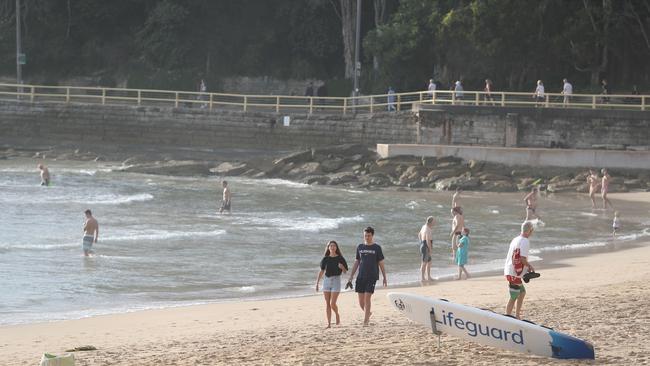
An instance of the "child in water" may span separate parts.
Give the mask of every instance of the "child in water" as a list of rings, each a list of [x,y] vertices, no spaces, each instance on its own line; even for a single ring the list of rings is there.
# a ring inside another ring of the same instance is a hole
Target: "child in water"
[[[466,227],[462,230],[462,235],[458,242],[458,246],[455,258],[458,266],[458,275],[457,280],[460,280],[463,272],[465,273],[467,280],[470,276],[468,272],[465,267],[465,265],[467,262],[469,246],[470,246],[469,234],[470,230]]]
[[[615,210],[614,215],[612,227],[613,229],[613,237],[616,237],[617,233],[620,228],[619,212]]]

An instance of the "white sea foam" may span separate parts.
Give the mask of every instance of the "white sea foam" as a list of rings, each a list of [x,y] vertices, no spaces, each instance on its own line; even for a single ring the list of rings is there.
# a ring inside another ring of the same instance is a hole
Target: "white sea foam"
[[[113,236],[109,235],[104,237],[101,241],[128,241],[151,240],[160,240],[180,238],[207,237],[213,237],[222,235],[226,233],[226,230],[199,231],[177,231],[155,230],[144,230],[141,232],[133,233],[125,235],[119,235]]]
[[[135,202],[142,202],[151,200],[155,197],[148,193],[141,193],[137,194],[130,195],[108,194],[102,194],[94,196],[92,198],[72,200],[71,202],[79,203],[92,204],[123,204]]]
[[[247,293],[252,293],[256,291],[256,288],[253,286],[243,286],[238,288],[238,292]]]
[[[489,211],[492,213],[495,214],[500,214],[500,211],[495,209]]]
[[[289,230],[312,232],[318,232],[324,230],[330,230],[339,228],[343,224],[358,222],[363,221],[363,216],[358,215],[351,217],[328,218],[318,217],[306,217],[296,218],[292,217],[274,218],[260,218],[255,220],[262,226],[269,226],[276,227],[283,231],[291,231]]]
[[[416,208],[417,207],[419,207],[419,204],[415,201],[412,201],[408,202],[405,206],[410,209],[412,210]]]
[[[264,179],[260,180],[261,183],[272,186],[284,186],[291,187],[302,188],[311,187],[309,186],[311,185],[302,183],[296,182],[280,179],[274,179]]]

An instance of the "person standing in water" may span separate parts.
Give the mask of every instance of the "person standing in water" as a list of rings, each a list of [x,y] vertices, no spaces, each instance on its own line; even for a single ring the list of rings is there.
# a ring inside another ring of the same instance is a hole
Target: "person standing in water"
[[[86,257],[93,253],[92,248],[93,244],[97,243],[99,232],[99,226],[97,220],[93,217],[90,208],[85,211],[85,220],[83,228],[84,233],[83,240],[83,250]]]
[[[451,242],[452,260],[456,263],[456,254],[458,247],[458,241],[461,237],[464,226],[464,220],[462,208],[460,206],[452,207],[453,220],[452,221],[452,229],[450,234]]]
[[[468,253],[470,245],[469,235],[470,229],[464,226],[462,237],[459,239],[457,252],[456,257],[456,263],[458,266],[458,275],[457,280],[461,280],[461,276],[464,271],[467,279],[471,278],[469,274],[464,265],[467,264],[468,258]]]
[[[590,168],[589,173],[587,177],[587,182],[589,185],[589,196],[591,200],[592,204],[592,209],[596,208],[595,198],[595,194],[597,191],[599,187],[599,178],[597,174],[592,170]]]
[[[613,233],[613,237],[616,237],[619,230],[620,230],[621,226],[620,220],[619,217],[619,212],[617,211],[615,211],[612,225]]]
[[[47,167],[41,163],[37,165],[37,167],[40,171],[41,182],[40,186],[49,186],[50,184],[50,175],[49,171]]]
[[[529,193],[523,199],[525,204],[526,210],[526,214],[525,221],[531,220],[535,218],[540,219],[536,212],[537,207],[538,191],[538,187],[533,187]]]
[[[231,214],[231,192],[229,188],[228,187],[228,182],[224,180],[222,183],[223,190],[222,197],[222,204],[219,212],[222,213],[226,211]]]
[[[424,224],[418,234],[418,238],[420,242],[420,251],[422,260],[421,265],[421,281],[432,281],[431,273],[432,253],[432,228],[435,224],[435,220],[433,216],[429,216]]]
[[[316,285],[316,291],[319,292],[319,285],[321,278],[325,275],[322,288],[324,297],[326,304],[327,329],[331,327],[331,312],[334,311],[336,320],[336,325],[340,325],[340,317],[337,305],[337,300],[341,290],[341,274],[347,272],[348,266],[342,254],[336,241],[330,240],[327,245],[324,256],[320,264],[320,271],[318,274]]]
[[[603,168],[601,171],[602,175],[601,186],[601,195],[603,202],[603,208],[607,210],[607,208],[608,203],[610,207],[613,208],[613,206],[607,197],[608,190],[611,177],[608,173],[607,169]]]

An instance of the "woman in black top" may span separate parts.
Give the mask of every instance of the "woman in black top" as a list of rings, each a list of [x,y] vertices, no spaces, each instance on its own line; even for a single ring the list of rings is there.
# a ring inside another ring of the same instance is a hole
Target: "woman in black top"
[[[343,257],[336,241],[332,240],[327,243],[323,259],[321,261],[316,286],[316,291],[319,292],[319,284],[324,273],[325,277],[323,284],[323,293],[326,304],[327,328],[331,328],[331,311],[334,311],[336,318],[336,324],[340,325],[340,317],[338,312],[338,308],[336,304],[341,288],[341,283],[340,279],[341,273],[347,272],[348,268],[346,261]]]

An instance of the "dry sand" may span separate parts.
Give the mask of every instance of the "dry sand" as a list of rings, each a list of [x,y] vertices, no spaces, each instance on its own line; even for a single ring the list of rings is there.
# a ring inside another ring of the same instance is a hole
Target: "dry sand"
[[[589,341],[596,347],[596,361],[563,361],[498,350],[443,335],[441,348],[429,329],[410,322],[390,307],[385,294],[390,291],[412,292],[503,312],[507,297],[507,286],[502,276],[479,277],[464,281],[439,282],[419,287],[377,290],[373,298],[373,315],[370,327],[362,327],[363,313],[358,307],[356,293],[342,293],[339,301],[343,324],[325,330],[324,303],[320,294],[306,297],[276,300],[236,302],[145,311],[58,322],[0,327],[0,365],[37,365],[42,352],[62,353],[65,349],[92,344],[98,351],[76,352],[77,365],[154,365],[277,364],[337,365],[344,364],[369,365],[482,365],[508,364],[529,365],[563,364],[650,365],[650,241],[631,248],[535,265],[542,276],[527,285],[528,294],[524,306],[524,317]],[[650,194],[635,194],[633,200],[650,201]],[[390,281],[390,257],[386,261]],[[536,244],[533,236],[531,246]]]

